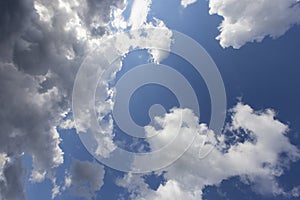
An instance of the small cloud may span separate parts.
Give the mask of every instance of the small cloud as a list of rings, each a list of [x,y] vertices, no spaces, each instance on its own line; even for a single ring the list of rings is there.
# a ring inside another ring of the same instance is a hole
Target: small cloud
[[[181,5],[185,8],[190,5],[197,2],[197,0],[181,0]]]

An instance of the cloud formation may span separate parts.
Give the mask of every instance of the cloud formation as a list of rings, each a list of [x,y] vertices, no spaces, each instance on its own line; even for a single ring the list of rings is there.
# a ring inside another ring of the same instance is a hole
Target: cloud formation
[[[55,181],[54,172],[56,168],[64,162],[63,153],[59,145],[61,140],[56,129],[57,126],[68,128],[74,127],[61,121],[70,110],[73,84],[77,71],[85,56],[101,42],[101,38],[117,31],[121,31],[131,26],[135,28],[166,27],[164,23],[158,19],[154,22],[148,23],[147,18],[151,1],[144,1],[142,12],[136,16],[137,7],[134,8],[129,21],[124,21],[123,12],[128,3],[123,0],[104,1],[90,0],[69,0],[65,1],[55,0],[51,1],[41,0],[18,0],[8,1],[2,0],[0,10],[0,61],[1,105],[0,124],[2,128],[0,136],[1,141],[0,150],[1,155],[0,170],[2,187],[0,194],[3,198],[9,194],[13,194],[24,200],[24,167],[21,161],[22,154],[26,154],[32,156],[33,168],[30,178],[31,182],[41,182],[47,177],[51,179],[55,187],[53,192],[55,197],[58,191]],[[115,12],[120,14],[121,23],[126,24],[123,28],[115,26],[118,20],[113,17]],[[153,59],[157,61],[161,60],[164,54],[153,51]],[[13,167],[17,167],[14,174],[17,179],[11,178],[9,172]],[[21,156],[17,161],[7,164],[10,159]],[[170,45],[170,41],[164,39],[165,45]],[[126,53],[130,47],[129,46],[121,52]],[[15,184],[15,191],[11,186]]]
[[[170,49],[172,38],[172,31],[167,28],[163,21],[155,18],[151,21],[147,20],[148,11],[151,1],[141,3],[137,2],[133,6],[132,11],[137,12],[137,5],[144,7],[138,15],[134,14],[130,15],[129,21],[125,21],[123,15],[124,9],[115,9],[112,13],[113,17],[111,25],[115,28],[119,29],[115,37],[107,36],[103,36],[101,41],[96,49],[88,55],[78,72],[74,86],[73,95],[73,112],[76,123],[76,128],[79,134],[84,134],[92,129],[93,136],[97,142],[97,148],[92,153],[106,157],[117,148],[113,142],[114,134],[112,111],[114,104],[116,91],[112,83],[116,79],[116,74],[122,67],[122,58],[131,51],[137,49],[144,49],[150,46],[156,47],[148,50],[154,63],[158,63],[166,57],[169,53],[158,49]],[[95,123],[94,109],[95,103],[93,98],[94,94],[96,98],[96,108],[98,122]],[[111,67],[107,58],[118,58]],[[99,77],[101,77],[101,81],[97,84]],[[101,123],[100,127],[95,124]],[[143,21],[139,21],[141,16]],[[129,28],[130,32],[126,32]],[[98,55],[102,55],[101,59]]]
[[[277,183],[276,178],[283,174],[284,169],[292,162],[294,162],[300,158],[300,151],[292,144],[286,136],[288,133],[288,126],[276,119],[274,111],[269,109],[262,111],[255,111],[249,106],[239,102],[231,111],[231,121],[226,130],[236,136],[235,140],[228,136],[218,135],[202,125],[201,133],[206,132],[210,136],[203,148],[210,148],[210,145],[214,144],[213,140],[217,140],[217,146],[208,156],[202,159],[199,158],[200,145],[205,134],[199,135],[189,150],[178,160],[171,166],[165,169],[164,176],[167,182],[159,186],[157,190],[150,189],[147,184],[139,184],[144,181],[139,175],[127,175],[123,179],[118,181],[119,185],[128,187],[134,199],[168,199],[171,194],[173,198],[180,199],[184,196],[190,199],[202,199],[202,191],[206,186],[219,185],[222,181],[238,175],[244,183],[253,184],[253,190],[260,194],[282,195],[293,194],[297,197],[297,187],[290,191],[284,191]],[[198,131],[196,126],[192,124],[185,125],[193,131]],[[239,137],[248,138],[244,141],[236,140]],[[190,119],[196,117],[190,112]],[[246,135],[238,136],[242,132]],[[134,183],[140,183],[135,187]],[[284,153],[286,157],[282,156]]]
[[[35,0],[17,0],[9,1],[1,0],[0,13],[0,73],[1,111],[0,118],[1,132],[0,137],[1,141],[0,149],[1,157],[0,166],[1,182],[0,199],[24,199],[24,174],[25,168],[22,164],[22,155],[26,154],[32,156],[33,168],[30,180],[34,182],[42,182],[46,176],[54,180],[52,171],[63,163],[63,153],[59,145],[61,140],[56,129],[64,115],[70,110],[71,95],[75,74],[85,55],[99,40],[102,35],[109,31],[108,26],[112,6],[125,7],[124,0],[104,1],[82,0],[55,1]],[[100,7],[103,12],[97,12]]]
[[[231,46],[237,49],[249,42],[261,42],[266,37],[277,38],[287,32],[292,26],[300,23],[300,5],[298,0],[267,0],[263,1],[257,0],[250,1],[228,0],[210,0],[209,3],[210,10],[209,11],[210,14],[216,14],[222,16],[223,20],[219,27],[220,33],[216,39],[220,40],[220,45],[225,48]]]
[[[0,100],[1,104],[0,123],[1,128],[0,137],[0,199],[25,199],[24,184],[26,170],[22,162],[22,156],[26,154],[32,156],[33,166],[30,180],[34,182],[41,182],[48,176],[55,184],[55,178],[51,177],[56,168],[64,162],[63,153],[59,145],[61,140],[56,129],[61,123],[63,117],[70,111],[73,82],[77,71],[85,55],[91,50],[98,45],[102,37],[116,31],[109,28],[124,30],[129,27],[136,28],[158,27],[168,29],[163,21],[156,19],[152,22],[147,21],[151,1],[135,2],[129,21],[125,21],[123,14],[126,4],[124,0],[69,0],[63,1],[55,0],[51,1],[41,0],[1,0],[0,13]],[[280,163],[280,153],[285,152],[289,156],[284,164],[299,158],[299,151],[289,143],[285,135],[288,127],[274,118],[274,112],[268,111],[257,113],[248,106],[240,104],[233,109],[232,123],[227,130],[234,131],[244,130],[248,135],[254,134],[256,142],[250,141],[227,146],[226,142],[220,142],[220,148],[212,152],[211,156],[199,161],[194,157],[198,154],[199,146],[196,146],[166,172],[167,183],[159,187],[157,191],[150,190],[142,180],[136,180],[140,185],[138,189],[128,185],[130,191],[139,191],[134,195],[148,199],[163,199],[174,193],[177,197],[187,196],[191,198],[201,197],[201,191],[205,186],[218,184],[222,180],[236,175],[242,176],[247,180],[258,184],[258,180],[267,182],[271,187],[267,188],[258,187],[257,192],[263,193],[284,194],[275,182],[275,177],[280,176],[284,167]],[[284,1],[278,0],[274,3],[269,1],[252,3],[247,1],[218,1],[210,0],[210,13],[223,16],[224,20],[220,27],[221,33],[218,38],[223,47],[231,46],[238,48],[250,41],[260,41],[266,36],[277,37],[283,34],[294,24],[299,23],[299,6],[296,1],[288,0]],[[72,186],[87,198],[92,198],[96,191],[100,189],[103,183],[104,168],[96,163],[74,161],[70,171],[71,176],[66,177],[64,189]],[[166,57],[164,53],[157,50],[150,50],[153,60],[156,64]],[[214,137],[215,134],[202,125],[200,127],[191,120],[191,127],[207,131]],[[161,45],[170,46],[171,30]],[[250,157],[248,164],[238,162],[237,158]],[[128,52],[128,45],[133,41],[127,40],[127,48],[121,49],[123,54]],[[191,4],[194,0],[182,1],[183,7]],[[60,125],[66,128],[74,127],[71,122]],[[291,195],[299,194],[299,188],[294,188]],[[54,197],[59,191],[59,187],[54,187],[53,191]],[[90,184],[90,188],[83,187],[86,181]],[[186,167],[187,162],[186,173],[182,173],[182,166]],[[153,39],[162,36],[150,34]],[[187,171],[195,172],[192,177]],[[185,113],[193,119],[192,113]],[[227,166],[225,171],[219,166]],[[153,147],[160,143],[152,143]],[[143,5],[141,10],[138,5]]]
[[[209,14],[213,15],[216,14],[224,18],[219,26],[220,34],[215,38],[220,41],[220,45],[224,48],[231,47],[238,49],[249,42],[261,42],[264,38],[269,37],[275,39],[283,35],[292,27],[300,24],[300,5],[299,0],[270,0],[262,1],[258,0],[250,1],[228,0],[209,0]],[[185,8],[198,0],[182,0],[181,5]]]

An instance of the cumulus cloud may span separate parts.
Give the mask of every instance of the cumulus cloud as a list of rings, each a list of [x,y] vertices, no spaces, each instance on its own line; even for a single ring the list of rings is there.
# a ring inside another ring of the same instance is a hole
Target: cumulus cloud
[[[189,150],[178,160],[172,165],[164,170],[164,176],[167,182],[159,186],[157,190],[150,189],[147,184],[139,184],[139,187],[130,186],[129,190],[134,195],[134,199],[168,199],[168,195],[174,195],[171,197],[180,199],[184,196],[190,199],[202,199],[202,191],[206,186],[219,185],[222,181],[232,177],[239,176],[243,182],[253,185],[253,190],[260,194],[283,195],[297,195],[297,186],[291,191],[286,192],[279,186],[276,180],[290,164],[300,158],[300,151],[295,146],[291,144],[286,134],[288,134],[288,126],[276,119],[274,111],[269,109],[262,111],[255,111],[249,106],[239,102],[231,111],[231,121],[228,125],[226,130],[238,137],[246,138],[242,143],[241,140],[234,140],[230,137],[217,135],[202,124],[201,132],[210,135],[202,150],[209,149],[214,142],[210,140],[217,140],[217,147],[206,157],[202,159],[199,158],[200,145],[203,140],[204,134],[198,136]],[[143,178],[137,175],[126,175],[118,184],[122,186],[142,182]],[[199,127],[195,126],[191,119],[192,124],[187,126],[193,129],[190,131],[198,131]],[[196,117],[190,112],[190,119]],[[238,136],[242,131],[246,135]]]
[[[25,152],[33,156],[34,172],[32,175],[32,180],[42,180],[40,177],[44,170],[54,168],[63,162],[62,152],[59,146],[60,140],[54,125],[49,124],[49,116],[56,114],[52,112],[61,112],[61,108],[58,107],[54,109],[49,102],[59,102],[61,97],[56,87],[44,93],[38,93],[39,86],[35,78],[20,71],[10,64],[5,64],[0,66],[1,74],[1,95],[2,93],[1,101],[4,106],[0,115],[2,119],[0,123],[2,127],[1,142],[1,151],[6,152],[10,156],[19,155]]]
[[[126,54],[132,46],[139,47],[150,41],[166,48],[170,47],[172,34],[163,21],[156,19],[149,22],[148,17],[151,1],[134,1],[129,20],[125,21],[123,14],[127,1],[119,0],[108,1],[86,0],[49,1],[43,0],[2,0],[0,10],[0,100],[1,104],[0,123],[1,128],[0,141],[0,198],[5,199],[25,199],[24,188],[25,168],[22,162],[23,153],[31,155],[33,163],[33,169],[30,178],[34,182],[39,182],[52,175],[55,168],[63,163],[63,153],[59,145],[61,140],[56,129],[57,126],[68,129],[74,127],[73,121],[68,120],[61,124],[62,119],[70,110],[73,84],[76,73],[85,55],[100,43],[103,37],[115,31],[123,31],[129,27],[146,29],[158,27],[164,29],[164,35],[149,31],[144,38],[126,37],[116,45],[121,54]],[[173,193],[180,197],[184,195],[192,198],[201,197],[201,191],[205,186],[218,184],[221,180],[234,176],[243,176],[246,180],[256,183],[262,178],[270,183],[271,187],[258,192],[280,193],[274,177],[279,176],[285,166],[280,163],[280,153],[285,152],[288,156],[284,164],[299,158],[298,151],[284,135],[287,131],[287,126],[275,119],[272,111],[256,113],[248,106],[240,104],[233,109],[232,122],[227,130],[234,131],[243,130],[249,135],[254,134],[256,140],[229,145],[224,142],[207,157],[200,161],[195,158],[199,152],[199,145],[195,144],[175,165],[169,168],[165,176],[169,180],[156,191],[149,189],[142,179],[134,178],[140,185],[135,196],[141,196],[150,199],[158,198],[162,199]],[[289,0],[272,3],[258,2],[254,3],[229,1],[218,1],[210,0],[210,13],[223,16],[224,20],[220,27],[221,33],[218,38],[224,47],[231,46],[237,48],[249,41],[260,41],[266,36],[277,37],[283,34],[294,24],[299,23],[299,7],[296,1]],[[52,192],[54,197],[62,190],[72,187],[87,198],[92,198],[97,190],[103,185],[104,168],[96,163],[74,161],[71,168],[70,176],[65,176],[65,186],[57,187],[55,178],[51,177],[54,187]],[[192,112],[186,112],[190,130],[208,132],[214,139],[216,134],[207,129],[205,125],[200,125],[195,122]],[[163,52],[153,49],[149,50],[154,62],[158,63],[168,55]],[[100,112],[107,113],[113,104],[104,102]],[[182,1],[183,6],[190,4],[195,0]],[[112,91],[107,87],[103,92],[109,96]],[[249,158],[242,164],[237,158]],[[153,148],[162,141],[151,142]],[[204,138],[199,133],[198,144]],[[295,188],[292,193],[299,194],[299,189]],[[182,166],[187,167],[186,171],[182,171]],[[111,130],[112,126],[107,126],[107,130]],[[160,140],[165,139],[162,133]],[[191,175],[188,171],[196,173]],[[114,21],[109,21],[112,16]]]
[[[63,163],[63,153],[59,145],[61,140],[55,127],[68,129],[75,127],[70,118],[61,124],[62,120],[70,110],[73,84],[77,71],[85,56],[93,49],[99,45],[103,37],[115,32],[125,30],[129,25],[136,28],[159,27],[166,27],[164,23],[158,20],[154,23],[148,23],[147,18],[151,1],[145,1],[141,4],[136,2],[129,21],[124,21],[123,12],[128,3],[123,0],[104,1],[90,0],[69,0],[65,1],[55,0],[51,1],[41,0],[18,0],[8,1],[2,0],[0,10],[0,55],[1,111],[0,118],[1,132],[0,136],[1,142],[0,148],[1,158],[0,166],[1,182],[3,179],[3,186],[0,192],[3,198],[9,194],[15,194],[20,200],[24,198],[23,190],[24,168],[21,161],[16,161],[8,166],[7,161],[17,156],[25,154],[31,155],[33,163],[33,170],[29,179],[34,182],[41,182],[48,176],[54,184],[53,192],[56,196],[59,188],[55,186],[54,169]],[[119,16],[123,26],[117,27],[117,17],[115,20],[113,12],[119,12]],[[162,54],[156,52],[155,60],[162,59]],[[20,189],[11,192],[13,184]],[[13,168],[16,179],[10,177]],[[137,8],[137,4],[143,5],[142,11]],[[166,39],[164,45],[170,45]],[[129,47],[123,52],[127,52]],[[17,185],[14,181],[19,181]]]
[[[289,30],[292,26],[300,23],[300,5],[298,0],[270,0],[262,1],[258,0],[250,1],[228,0],[210,0],[209,3],[210,10],[209,11],[210,14],[216,14],[222,16],[223,20],[219,27],[221,33],[217,38],[220,42],[221,46],[225,48],[231,46],[234,48],[239,48],[248,42],[261,41],[266,37],[277,38]]]
[[[24,199],[24,167],[21,160],[24,153],[32,156],[33,168],[30,180],[34,182],[43,181],[45,177],[53,176],[52,171],[63,163],[63,153],[59,145],[61,140],[56,129],[65,113],[70,110],[71,94],[75,75],[86,53],[90,51],[99,41],[101,36],[109,31],[107,27],[112,7],[125,6],[124,0],[104,1],[80,0],[59,1],[31,0],[18,0],[8,1],[2,0],[0,10],[0,53],[1,111],[0,118],[1,132],[0,137],[1,141],[0,150],[2,156],[0,161],[1,187],[0,196],[4,199]],[[102,8],[102,12],[97,12],[98,8]]]

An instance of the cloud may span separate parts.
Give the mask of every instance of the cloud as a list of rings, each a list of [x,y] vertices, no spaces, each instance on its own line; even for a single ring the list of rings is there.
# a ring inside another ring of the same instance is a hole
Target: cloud
[[[146,23],[148,14],[150,10],[150,5],[151,7],[152,0],[135,0],[133,3],[129,19],[129,25],[132,26],[132,29],[137,29],[139,28]]]
[[[86,55],[93,49],[98,46],[103,38],[115,31],[110,29],[113,24],[110,20],[112,15],[112,10],[117,10],[122,13],[127,5],[127,1],[121,0],[106,1],[88,0],[69,0],[65,1],[55,0],[50,2],[45,0],[20,0],[6,1],[2,0],[0,11],[0,85],[2,111],[0,115],[1,132],[0,137],[0,152],[5,155],[0,164],[0,172],[3,182],[7,187],[0,191],[2,196],[13,194],[23,199],[24,185],[22,184],[24,168],[19,161],[8,167],[4,158],[11,159],[24,153],[32,157],[33,165],[30,180],[34,182],[40,182],[49,177],[54,185],[54,197],[58,190],[55,183],[54,172],[57,167],[63,163],[63,153],[59,145],[61,140],[55,127],[68,128],[73,128],[71,119],[61,124],[63,119],[70,110],[73,84],[78,69]],[[168,30],[163,22],[158,20],[152,23],[146,22],[151,0],[143,3],[142,21],[137,22],[138,18],[132,13],[131,22],[137,29],[140,24],[143,28],[151,27],[164,27]],[[14,183],[7,170],[17,166],[14,176],[21,178],[14,181],[19,181],[20,190],[10,192],[13,188],[8,186]],[[156,52],[154,60],[162,59],[162,54]],[[169,45],[168,40],[164,40],[164,45]],[[125,30],[118,26],[117,31]],[[159,36],[150,33],[150,37]],[[129,46],[122,53],[128,52]]]
[[[130,186],[129,191],[135,192],[135,199],[161,199],[168,198],[168,195],[173,194],[173,198],[180,198],[185,195],[191,199],[202,199],[202,190],[207,186],[218,185],[224,180],[237,176],[244,182],[252,185],[254,191],[263,195],[269,194],[274,195],[297,195],[297,186],[290,192],[284,191],[279,185],[276,180],[290,164],[300,158],[300,151],[295,146],[291,144],[287,136],[289,127],[275,118],[275,112],[269,109],[262,111],[254,111],[250,106],[240,103],[231,109],[231,123],[228,124],[226,130],[240,139],[244,138],[244,141],[233,139],[229,136],[216,134],[204,125],[196,126],[193,120],[186,120],[187,125],[184,127],[188,127],[193,131],[198,131],[207,133],[210,137],[201,150],[200,148],[204,134],[198,136],[191,147],[182,157],[169,167],[164,169],[165,184],[159,186],[157,190],[150,189],[146,184],[139,187]],[[133,175],[129,178],[124,176],[123,186],[141,182],[143,178],[137,175]],[[211,140],[217,140],[217,146],[208,156],[202,159],[199,158],[199,152],[209,148],[215,143]],[[190,112],[183,116],[187,119],[192,119],[196,117]]]
[[[125,20],[123,15],[126,9],[114,9],[112,13],[112,20],[111,22],[112,26],[118,30],[126,31],[131,30],[144,29],[146,34],[147,30],[147,29],[156,28],[165,29],[160,35],[157,30],[155,35],[147,32],[151,35],[145,38],[151,41],[154,47],[156,45],[170,49],[172,32],[166,25],[163,21],[159,19],[154,17],[149,20],[149,13],[152,2],[151,0],[135,0],[132,5],[130,15],[128,21]],[[169,56],[168,52],[157,49],[149,49],[148,51],[152,57],[153,63],[158,63]],[[128,47],[126,45],[130,46],[137,47],[137,44],[142,47],[140,39],[138,39],[138,42],[131,40],[131,43],[125,44],[125,48],[127,48],[127,50],[122,50],[122,52],[128,52]],[[164,37],[158,42],[154,42],[152,38],[156,37]],[[136,39],[139,37],[137,36],[134,38]],[[147,41],[142,42],[146,43]]]
[[[70,179],[66,179],[66,184],[71,185],[71,186],[73,190],[72,190],[76,196],[84,197],[84,199],[91,199],[95,196],[97,191],[102,187],[103,183],[104,174],[105,172],[103,166],[98,163],[94,162],[83,161],[73,160],[70,173],[71,177]]]
[[[194,193],[195,192],[189,191],[185,191],[187,190],[182,189],[181,184],[174,180],[169,180],[164,186],[160,185],[156,192],[155,193],[154,197],[151,197],[151,199],[156,200],[168,200],[173,198],[180,199],[185,199],[194,200],[198,199]],[[200,193],[199,191],[198,193]]]
[[[26,171],[23,166],[22,160],[23,159],[18,156],[12,157],[8,157],[5,153],[1,153],[0,156],[0,168],[1,166],[0,175],[0,199],[7,199],[14,200],[25,199],[25,193],[24,189],[25,179],[24,180]]]
[[[181,5],[185,8],[190,5],[197,2],[197,0],[181,0]]]
[[[27,25],[30,20],[32,7],[32,1],[30,0],[17,0],[9,1],[1,0],[0,17],[0,43],[1,47],[7,47],[14,44],[12,44],[15,38],[20,36],[21,32],[26,28],[26,23]],[[2,59],[6,61],[10,59],[10,53],[11,55],[13,49],[11,48],[1,48],[0,51],[0,55]]]
[[[221,46],[225,48],[231,46],[238,49],[239,48],[248,42],[261,42],[264,38],[269,36],[273,38],[277,38],[289,30],[292,26],[300,23],[300,5],[298,0],[268,0],[262,1],[258,0],[250,1],[228,0],[210,0],[209,3],[210,10],[209,11],[210,14],[216,14],[222,16],[223,20],[219,27],[221,33],[217,38],[220,42]]]
[[[180,199],[185,199],[192,200],[197,199],[194,194],[190,191],[183,190],[181,184],[174,180],[170,180],[164,184],[159,186],[156,191],[149,188],[148,184],[145,183],[143,178],[139,175],[133,174],[128,173],[128,174],[123,177],[124,178],[118,179],[116,180],[116,184],[119,186],[127,188],[129,192],[129,198],[135,200],[133,199],[148,200],[148,199],[155,200],[159,200]],[[201,190],[196,192],[197,193],[201,193]]]
[[[34,182],[41,182],[47,177],[52,178],[54,169],[63,163],[63,153],[59,145],[61,140],[56,129],[64,116],[70,109],[73,83],[77,70],[86,54],[99,42],[101,36],[109,31],[108,24],[112,7],[117,6],[124,7],[124,0],[107,1],[75,0],[62,1],[56,0],[52,1],[40,0],[17,0],[9,1],[1,0],[0,15],[0,78],[1,106],[0,123],[1,127],[0,146],[1,158],[0,164],[1,184],[0,196],[6,199],[24,199],[24,177],[25,168],[22,164],[22,157],[24,153],[32,157],[33,167],[30,180]],[[102,8],[102,12],[97,12],[98,8]]]
[[[126,4],[123,0],[104,1],[88,0],[70,0],[64,1],[54,0],[50,2],[45,0],[16,0],[6,1],[2,0],[0,10],[0,89],[1,95],[0,100],[2,107],[0,118],[1,133],[0,138],[0,197],[4,199],[25,199],[24,182],[26,169],[22,163],[22,154],[32,155],[33,169],[31,173],[31,181],[40,182],[52,175],[56,168],[64,162],[63,153],[59,145],[61,140],[56,129],[60,124],[62,128],[73,128],[71,120],[61,125],[62,118],[70,111],[73,84],[76,73],[85,55],[100,43],[102,37],[115,31],[110,29],[110,24],[119,31],[124,30],[130,26],[134,28],[148,28],[159,27],[165,29],[164,40],[160,39],[162,35],[150,31],[147,36],[141,40],[126,38],[118,44],[118,50],[125,54],[129,49],[128,45],[135,41],[134,45],[138,46],[148,41],[155,42],[160,41],[158,45],[170,47],[172,33],[162,21],[158,19],[151,22],[147,21],[151,1],[135,1],[129,21],[125,21],[122,15]],[[257,143],[247,142],[228,146],[225,153],[219,149],[215,149],[208,158],[198,161],[196,157],[200,147],[196,145],[166,173],[167,183],[160,186],[157,191],[150,190],[145,183],[140,185],[145,192],[142,196],[146,198],[166,198],[168,194],[173,193],[179,196],[201,197],[201,191],[205,186],[218,184],[221,180],[234,176],[243,176],[245,180],[256,183],[262,178],[273,186],[256,191],[263,193],[269,192],[276,193],[281,189],[276,184],[274,177],[281,175],[284,166],[280,164],[280,153],[285,152],[289,156],[284,164],[299,158],[297,149],[291,145],[284,135],[287,130],[287,126],[274,119],[274,113],[269,111],[257,113],[245,105],[241,104],[233,109],[232,123],[229,127],[231,131],[235,132],[241,129],[249,135],[254,133]],[[269,4],[257,2],[254,10],[248,2],[234,2],[245,10],[243,17],[239,16],[240,12],[234,14],[234,7],[224,3],[220,4],[211,0],[210,4],[211,14],[218,14],[224,17],[221,27],[221,33],[218,38],[224,47],[231,45],[237,48],[249,41],[255,40],[259,41],[266,36],[278,37],[283,34],[294,24],[299,23],[298,5],[291,6],[293,1],[279,1]],[[53,196],[57,195],[60,189],[67,188],[71,185],[90,199],[102,186],[104,173],[103,167],[95,163],[74,161],[71,169],[70,176],[66,176],[66,185],[60,188],[55,184],[55,178],[51,177],[54,183]],[[167,56],[159,50],[151,50],[153,61],[158,63]],[[203,125],[196,124],[193,120],[188,121],[193,129],[209,132],[212,136],[216,135]],[[114,21],[110,23],[111,9],[119,10]],[[238,162],[237,158],[249,157],[248,162],[242,163]],[[250,15],[260,16],[256,13],[262,13],[264,21]],[[182,173],[183,163],[189,163],[186,171]],[[245,32],[245,23],[251,27],[250,33]],[[194,119],[193,115],[187,112],[188,119]],[[265,10],[275,11],[275,17]],[[85,182],[91,185],[90,189],[84,186]],[[299,189],[295,188],[293,194],[298,194]],[[105,95],[112,91],[104,90]],[[154,147],[160,142],[150,144]],[[194,172],[192,177],[187,171]],[[198,137],[198,143],[204,138]],[[221,166],[226,166],[226,170],[222,170]],[[253,123],[249,123],[248,117]],[[268,133],[268,137],[263,136]]]
[[[114,134],[113,125],[112,110],[114,106],[115,89],[110,83],[116,80],[116,74],[122,67],[122,58],[131,51],[135,49],[144,49],[150,46],[156,47],[148,50],[152,57],[153,62],[157,63],[167,57],[169,53],[158,49],[170,49],[172,37],[172,33],[161,20],[155,18],[151,21],[146,20],[148,12],[140,14],[146,17],[142,22],[137,25],[136,30],[131,27],[132,23],[138,23],[133,21],[132,17],[126,22],[123,15],[125,8],[114,9],[112,13],[113,19],[111,23],[112,27],[117,29],[116,37],[111,37],[111,35],[106,35],[102,37],[102,41],[107,41],[108,45],[98,44],[98,48],[91,52],[80,68],[75,85],[75,89],[73,93],[73,108],[74,116],[78,133],[83,134],[88,132],[91,127],[93,133],[100,133],[98,134],[93,134],[97,143],[97,147],[92,153],[106,157],[117,148],[113,142]],[[98,121],[102,126],[94,126],[94,116],[90,109],[94,107],[94,100],[90,97],[94,95],[96,89],[96,107]],[[113,65],[109,66],[106,59],[114,56],[119,58]],[[137,4],[148,8],[151,2],[146,3]],[[95,85],[101,75],[101,80],[96,87]],[[131,13],[137,9],[134,4]],[[64,123],[61,127],[68,128],[67,124]],[[103,55],[100,60],[98,55]],[[141,10],[147,10],[145,7]],[[97,131],[92,128],[96,127]],[[106,67],[110,67],[109,71]],[[87,83],[89,87],[85,87]],[[92,84],[95,88],[91,87]]]
[[[116,73],[121,69],[122,65],[121,58],[123,57],[133,49],[144,49],[150,45],[156,48],[169,49],[171,44],[172,31],[165,27],[163,23],[159,21],[156,23],[146,23],[141,29],[122,33],[112,38],[109,36],[103,40],[108,39],[110,45],[103,45],[99,48],[91,52],[80,69],[76,80],[73,92],[73,112],[76,124],[76,128],[79,134],[92,133],[97,143],[97,147],[92,153],[106,157],[108,157],[110,153],[116,149],[116,147],[113,142],[114,135],[114,131],[112,114],[112,110],[114,106],[116,88],[109,83],[115,81]],[[117,62],[110,66],[108,64],[106,57],[119,57]],[[161,53],[157,52],[153,58],[156,62],[156,59],[163,59],[166,53]],[[94,116],[94,105],[98,116]],[[96,96],[96,107],[93,97]],[[101,81],[97,82],[102,73]],[[159,51],[160,50],[155,49],[150,52]],[[98,123],[94,122],[97,117]],[[95,124],[101,123],[100,127]],[[99,55],[103,55],[100,60]],[[94,94],[96,90],[96,95]]]
[[[2,126],[1,143],[1,152],[7,152],[8,157],[22,154],[24,152],[32,155],[34,171],[42,173],[45,169],[50,169],[59,165],[63,162],[62,151],[58,145],[60,142],[59,136],[53,124],[49,123],[49,116],[61,112],[61,108],[48,103],[58,102],[62,99],[56,87],[44,93],[38,93],[39,86],[35,78],[17,70],[14,66],[7,64],[5,65],[0,65],[1,76],[1,92],[2,96],[1,101],[4,106],[0,115],[1,119],[0,125]],[[37,175],[39,173],[33,173],[33,175]],[[32,176],[33,181],[35,176]]]

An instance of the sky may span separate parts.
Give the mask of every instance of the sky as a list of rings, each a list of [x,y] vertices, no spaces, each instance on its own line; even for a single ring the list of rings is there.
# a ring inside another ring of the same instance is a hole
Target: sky
[[[298,0],[254,0],[250,1],[228,0],[63,0],[0,0],[0,127],[0,199],[6,200],[39,199],[114,199],[119,200],[220,199],[300,199],[300,119],[299,66],[300,38],[300,4]]]

